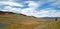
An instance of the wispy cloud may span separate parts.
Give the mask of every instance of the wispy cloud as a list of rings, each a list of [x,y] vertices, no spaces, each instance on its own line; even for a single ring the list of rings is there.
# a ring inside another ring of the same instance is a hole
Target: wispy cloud
[[[21,9],[22,8],[13,8],[10,6],[5,6],[5,8],[4,9],[10,12],[19,13],[20,13]]]
[[[18,6],[23,7],[23,5],[21,4],[15,3],[17,2],[12,2],[0,1],[1,6],[2,5],[6,4],[7,5],[14,6]]]
[[[60,11],[56,10],[52,10],[51,8],[46,8],[48,9],[44,9],[36,12],[34,16],[37,17],[60,17]]]
[[[9,5],[4,7],[4,10],[0,10],[2,11],[7,11],[17,13],[21,13],[26,15],[29,16],[42,17],[60,17],[60,13],[59,15],[60,12],[60,9],[58,11],[58,7],[59,9],[60,7],[60,1],[56,0],[41,0],[37,2],[33,1],[24,1],[22,5],[22,3],[18,3],[13,1],[14,0],[8,0],[10,1],[5,0],[7,1],[0,1],[0,5]],[[19,6],[21,8],[14,8],[11,6]],[[26,6],[27,8],[22,8],[26,5],[23,5],[26,4],[28,5]],[[27,7],[27,6],[28,6],[29,7]]]

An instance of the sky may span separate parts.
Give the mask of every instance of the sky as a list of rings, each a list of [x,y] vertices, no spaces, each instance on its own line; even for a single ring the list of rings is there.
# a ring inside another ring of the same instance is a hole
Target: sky
[[[0,11],[5,11],[17,13],[22,14],[29,16],[42,17],[60,17],[60,0],[0,0]]]

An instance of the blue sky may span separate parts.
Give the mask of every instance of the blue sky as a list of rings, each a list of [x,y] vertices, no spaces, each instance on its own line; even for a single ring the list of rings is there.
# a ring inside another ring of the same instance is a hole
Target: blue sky
[[[6,11],[11,12],[24,14],[28,16],[43,17],[60,17],[60,0],[0,0],[0,11]]]

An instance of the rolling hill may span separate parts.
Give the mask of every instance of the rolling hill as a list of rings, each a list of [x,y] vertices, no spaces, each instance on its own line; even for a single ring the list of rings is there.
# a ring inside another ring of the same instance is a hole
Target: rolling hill
[[[41,18],[37,18],[33,16],[27,16],[23,14],[17,14],[12,12],[8,12],[0,11],[0,29],[60,29],[60,18],[58,16],[59,20],[58,18],[59,21],[55,21],[54,18],[46,17]]]
[[[36,18],[33,16],[28,16],[21,14],[16,14],[12,12],[4,12],[0,11],[0,21],[6,21],[6,19],[9,23],[9,21],[17,23],[31,23],[36,22]]]
[[[3,11],[0,11],[0,26],[1,26],[1,29],[7,29],[8,28],[8,29],[28,29],[30,28],[37,25],[39,23],[36,21],[36,18],[34,16],[27,16],[22,14],[17,14],[12,12],[3,12]],[[6,27],[6,24],[11,25]],[[29,26],[27,27],[27,26]],[[24,27],[22,28],[22,27]],[[5,24],[5,25],[4,24]],[[4,25],[4,26],[3,26]],[[3,27],[2,26],[3,26]],[[5,26],[5,27],[4,27]],[[18,26],[18,27],[17,26]],[[32,29],[33,29],[33,28]]]

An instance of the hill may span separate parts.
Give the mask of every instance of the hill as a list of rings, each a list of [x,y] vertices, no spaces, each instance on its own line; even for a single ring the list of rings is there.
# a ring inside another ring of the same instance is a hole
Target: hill
[[[37,21],[35,20],[36,18],[32,16],[28,16],[21,14],[16,14],[12,12],[6,12],[0,11],[0,23],[2,19],[2,21],[5,21],[7,20],[8,22],[11,21],[9,22],[21,23],[26,23],[24,24],[28,23],[26,24],[32,23]]]
[[[45,17],[41,18],[37,18],[33,16],[27,16],[22,14],[18,14],[11,12],[6,12],[0,11],[0,29],[60,29],[60,18],[59,21],[54,21],[53,22],[54,18]],[[43,21],[42,22],[42,20],[43,20]],[[50,20],[52,21],[49,21]]]

